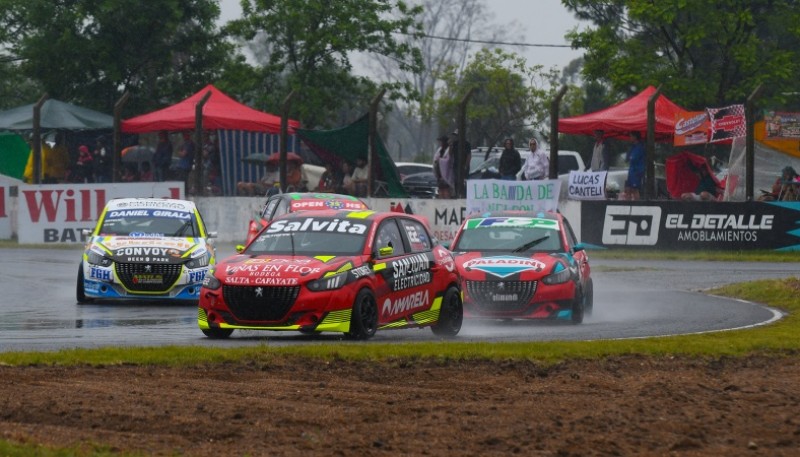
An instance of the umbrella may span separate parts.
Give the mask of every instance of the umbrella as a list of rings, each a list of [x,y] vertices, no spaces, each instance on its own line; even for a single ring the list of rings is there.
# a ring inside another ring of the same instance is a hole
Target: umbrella
[[[154,154],[154,150],[152,147],[135,145],[125,148],[121,152],[121,158],[123,162],[133,163],[134,162],[138,163],[140,162],[151,161],[152,157]]]
[[[303,164],[303,159],[297,154],[293,152],[287,152],[286,158],[287,162],[295,162],[299,164]],[[272,153],[267,160],[267,163],[273,165],[278,165],[280,161],[280,153]]]
[[[246,156],[241,160],[246,163],[260,165],[272,165],[277,166],[280,162],[280,153],[275,152],[271,154],[263,153],[253,153]],[[299,164],[303,163],[302,158],[297,154],[293,152],[287,152],[287,162],[295,162]]]

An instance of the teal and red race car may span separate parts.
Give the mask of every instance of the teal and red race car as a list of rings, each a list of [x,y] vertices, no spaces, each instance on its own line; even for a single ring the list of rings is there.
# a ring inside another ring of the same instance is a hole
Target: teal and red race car
[[[463,313],[461,290],[452,254],[433,239],[423,220],[415,216],[394,212],[365,211],[304,211],[286,214],[273,219],[240,253],[220,261],[206,277],[200,294],[198,324],[204,335],[213,338],[228,338],[235,329],[258,330],[287,330],[305,333],[340,332],[353,339],[369,339],[378,330],[430,326],[436,335],[455,336],[461,329]]]
[[[204,278],[215,259],[214,247],[207,240],[216,236],[216,232],[208,231],[194,203],[186,200],[153,198],[122,198],[110,200],[106,205],[94,229],[85,231],[89,238],[79,266],[76,287],[76,298],[79,303],[84,303],[97,299],[147,299],[196,301]]]
[[[568,221],[560,213],[550,212],[533,214],[521,212],[497,212],[470,216],[465,219],[456,234],[451,246],[461,278],[464,295],[464,317],[540,319],[562,319],[581,324],[585,315],[590,315],[593,307],[593,285],[587,253],[577,241]]]

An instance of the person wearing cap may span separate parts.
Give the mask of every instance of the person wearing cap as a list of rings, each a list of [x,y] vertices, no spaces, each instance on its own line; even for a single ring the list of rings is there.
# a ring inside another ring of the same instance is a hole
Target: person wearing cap
[[[630,200],[639,200],[645,172],[645,151],[641,133],[637,131],[630,131],[630,137],[633,142],[631,149],[627,153],[626,158],[629,163],[628,175],[625,184],[625,199]]]
[[[70,175],[69,182],[79,183],[94,182],[92,170],[93,168],[93,157],[86,145],[80,145],[78,149],[79,153],[77,161],[73,166]]]
[[[549,155],[544,151],[538,148],[538,141],[534,138],[529,139],[529,145],[530,151],[526,158],[523,168],[523,179],[530,180],[534,180],[547,179],[549,172],[549,163],[550,165]]]

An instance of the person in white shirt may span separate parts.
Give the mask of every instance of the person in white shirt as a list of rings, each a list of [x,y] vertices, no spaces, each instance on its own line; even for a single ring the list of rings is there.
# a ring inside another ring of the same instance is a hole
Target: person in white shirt
[[[536,180],[548,178],[550,160],[548,152],[538,149],[538,142],[535,138],[531,138],[529,142],[530,151],[526,158],[523,168],[523,178],[527,180]]]
[[[369,172],[367,168],[367,163],[366,159],[362,157],[358,157],[356,160],[356,166],[352,173],[351,178],[354,188],[354,195],[358,197],[367,197],[367,182],[369,178]]]
[[[610,167],[610,152],[606,143],[603,130],[595,130],[595,140],[592,157],[590,165],[591,171],[608,171]]]

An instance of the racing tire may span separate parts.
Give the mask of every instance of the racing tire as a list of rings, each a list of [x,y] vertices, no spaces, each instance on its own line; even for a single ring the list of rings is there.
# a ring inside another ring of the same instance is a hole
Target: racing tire
[[[438,321],[430,328],[435,335],[445,337],[454,337],[459,333],[463,323],[463,303],[461,299],[461,295],[456,287],[450,287],[446,292],[443,298]]]
[[[573,300],[571,310],[571,322],[574,324],[580,324],[584,321],[585,307],[585,296],[583,291],[578,291],[576,295]]]
[[[585,286],[584,299],[584,313],[585,317],[591,317],[593,310],[593,281],[590,277]]]
[[[76,285],[76,299],[78,304],[83,304],[91,302],[93,299],[86,297],[85,293],[84,284],[84,277],[83,266],[82,262],[79,266],[79,268]]]
[[[373,293],[368,289],[362,289],[357,295],[353,305],[349,332],[345,333],[346,338],[357,340],[366,340],[372,337],[376,333],[378,324],[378,310],[376,301]]]
[[[212,327],[207,329],[200,329],[206,337],[213,339],[227,339],[233,333],[234,329],[225,329],[216,327]]]

